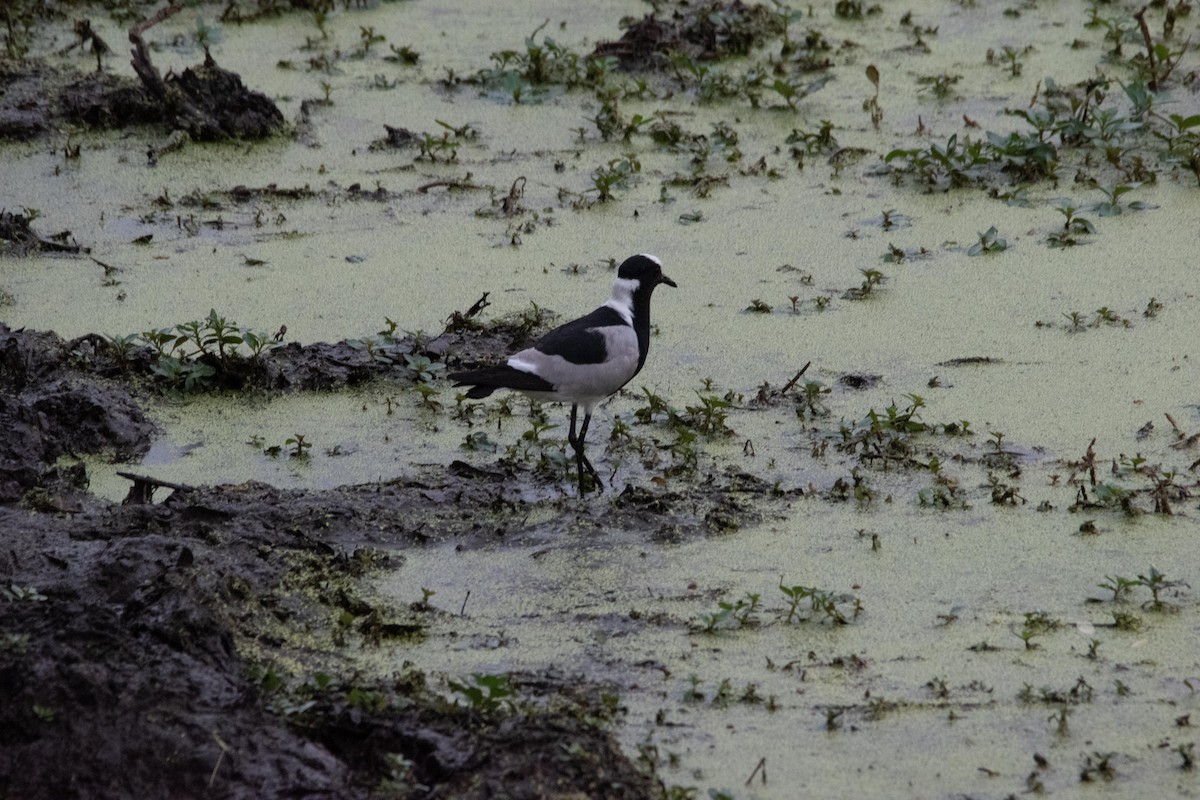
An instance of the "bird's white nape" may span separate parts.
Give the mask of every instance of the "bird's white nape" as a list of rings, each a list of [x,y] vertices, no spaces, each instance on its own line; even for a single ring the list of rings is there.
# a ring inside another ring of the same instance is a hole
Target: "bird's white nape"
[[[618,313],[627,324],[633,325],[633,295],[641,287],[641,282],[636,279],[617,278],[614,284],[611,298],[605,305]]]

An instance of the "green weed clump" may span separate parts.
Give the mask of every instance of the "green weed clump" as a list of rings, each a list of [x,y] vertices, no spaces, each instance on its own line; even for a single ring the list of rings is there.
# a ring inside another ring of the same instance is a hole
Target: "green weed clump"
[[[241,327],[220,315],[213,309],[206,318],[125,336],[107,336],[106,340],[113,357],[124,366],[133,358],[133,346],[138,343],[152,350],[150,370],[170,393],[185,394],[222,387],[239,388],[245,381],[251,367],[258,363],[263,353],[282,340],[282,333],[272,336]]]
[[[723,631],[762,627],[761,612],[770,610],[781,624],[797,624],[811,621],[845,625],[858,618],[865,611],[861,600],[852,593],[823,590],[813,586],[796,585],[786,586],[780,578],[779,589],[784,599],[784,606],[766,609],[759,593],[747,593],[735,602],[719,601],[715,611],[698,614],[692,621],[692,628],[695,632],[713,634]]]
[[[514,707],[512,699],[515,695],[515,690],[508,675],[472,673],[469,682],[448,679],[447,684],[456,695],[461,704],[474,711],[486,716],[494,715],[506,709],[510,710]]]
[[[1151,594],[1151,599],[1142,604],[1143,608],[1161,613],[1173,607],[1163,599],[1162,595],[1166,590],[1189,586],[1183,581],[1169,579],[1152,564],[1146,574],[1140,574],[1134,579],[1118,575],[1106,575],[1101,583],[1096,586],[1112,593],[1112,601],[1117,602],[1127,598],[1135,588],[1147,588]]]

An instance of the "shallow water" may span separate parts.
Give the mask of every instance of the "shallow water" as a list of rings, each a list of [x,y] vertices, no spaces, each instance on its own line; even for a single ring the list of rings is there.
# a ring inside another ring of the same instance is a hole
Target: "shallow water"
[[[701,105],[684,93],[621,104],[625,114],[672,110],[694,132],[725,120],[739,132],[740,164],[710,157],[710,172],[729,176],[707,199],[661,183],[689,161],[636,135],[629,144],[599,142],[589,122],[598,105],[586,92],[556,92],[540,103],[516,105],[463,86],[451,92],[436,84],[448,68],[467,75],[550,19],[546,33],[577,50],[618,34],[617,19],[648,11],[633,1],[573,6],[564,28],[560,4],[489,5],[485,11],[418,2],[331,15],[328,40],[304,49],[318,29],[301,14],[219,31],[214,57],[275,98],[289,119],[328,82],[333,106],[315,110],[308,141],[188,147],[147,166],[142,136],[75,133],[83,158],[65,165],[56,144],[4,145],[2,206],[40,208],[39,231],[71,230],[96,259],[119,268],[112,286],[87,258],[41,257],[4,261],[0,285],[16,302],[0,310],[5,322],[73,334],[134,332],[205,316],[210,308],[261,331],[284,325],[301,342],[369,336],[390,316],[405,330],[438,332],[444,319],[490,290],[495,316],[537,304],[573,317],[607,298],[613,260],[641,250],[657,253],[680,288],[656,294],[651,359],[636,381],[682,407],[707,380],[751,398],[763,380],[778,388],[809,360],[808,377],[832,386],[844,374],[880,375],[873,389],[832,392],[826,416],[801,422],[788,406],[729,413],[736,438],[704,445],[703,469],[734,465],[788,488],[827,490],[855,464],[847,455],[811,452],[847,424],[918,393],[926,423],[970,421],[974,437],[921,440],[944,460],[971,507],[940,512],[919,505],[929,473],[868,471],[875,499],[863,505],[808,495],[767,506],[763,523],[675,544],[610,530],[532,538],[514,530],[504,545],[458,552],[446,545],[405,551],[405,566],[376,585],[401,605],[432,589],[442,615],[424,643],[364,656],[362,667],[390,671],[400,659],[448,676],[549,668],[612,684],[627,711],[619,733],[629,750],[650,743],[668,783],[729,790],[736,796],[1001,797],[1035,788],[1070,794],[1091,762],[1111,753],[1112,775],[1095,771],[1087,791],[1105,796],[1196,794],[1194,773],[1179,770],[1200,674],[1197,609],[1190,586],[1169,590],[1170,612],[1150,611],[1145,587],[1114,604],[1097,582],[1159,568],[1172,580],[1196,582],[1194,498],[1175,504],[1176,517],[1068,511],[1079,488],[1066,480],[1094,437],[1103,481],[1118,458],[1139,453],[1194,487],[1196,450],[1175,450],[1167,413],[1188,433],[1200,426],[1194,246],[1200,195],[1190,174],[1168,171],[1125,196],[1154,208],[1101,218],[1083,246],[1050,250],[1043,241],[1063,224],[1050,199],[1097,203],[1103,196],[1068,174],[1029,190],[1030,207],[1009,206],[974,188],[932,193],[878,174],[885,153],[965,134],[963,114],[998,134],[1022,128],[1003,108],[1026,106],[1045,75],[1064,87],[1111,66],[1082,6],[1024,7],[1014,19],[992,4],[909,3],[931,52],[914,51],[899,8],[854,24],[820,9],[803,22],[835,41],[833,81],[792,111],[732,101]],[[287,486],[326,486],[398,476],[416,464],[492,458],[461,451],[466,425],[422,410],[411,390],[382,384],[352,392],[258,400],[218,396],[152,409],[167,433],[138,470],[188,484],[256,479]],[[414,161],[415,151],[370,150],[386,124],[441,134],[436,119],[480,131],[451,164]],[[856,594],[865,610],[847,625],[787,621],[781,582]],[[812,130],[829,118],[840,144],[870,151],[840,170],[815,155],[798,171],[783,140],[795,128]],[[575,211],[570,200],[590,190],[592,169],[633,150],[641,161],[640,180],[610,203]],[[422,53],[416,69],[384,62],[385,44],[326,73],[303,68],[312,54],[354,49],[365,25]],[[1021,506],[992,505],[985,465],[993,431],[1018,458]],[[696,620],[752,593],[762,597],[756,623],[707,635]],[[271,185],[312,188],[316,198],[232,204],[222,191]],[[629,480],[648,486],[648,471],[613,453],[592,459],[619,464],[610,495],[585,502],[602,527],[608,499]],[[492,206],[520,176],[526,178],[520,247]],[[636,390],[601,409],[593,446],[639,405]],[[984,50],[1032,45],[1019,78],[983,61]],[[882,73],[882,130],[862,111],[868,62]],[[1005,253],[969,258],[965,250],[991,225],[1009,242]],[[93,489],[115,499],[125,491],[115,465],[93,464]],[[304,462],[261,452],[300,432],[314,444]],[[918,76],[962,74],[945,103],[919,91]],[[1036,610],[1063,624],[1026,646],[1016,634]],[[864,301],[844,299],[871,267],[888,280]],[[160,69],[199,60],[188,44],[154,52]],[[1196,113],[1196,95],[1180,85],[1169,96],[1173,113]],[[456,192],[418,187],[467,175],[482,189]],[[197,27],[185,14],[154,31],[159,42]],[[1140,632],[1113,629],[1113,610],[1140,616]],[[489,434],[502,445],[520,436],[520,417]],[[218,209],[179,204],[190,192],[214,196]],[[375,201],[345,191],[354,183],[389,192]],[[781,177],[743,174],[761,156]],[[1102,306],[1129,322],[1092,325]],[[910,253],[899,265],[881,260],[891,245]],[[1194,15],[1179,23],[1178,42],[1197,30]],[[744,313],[756,298],[774,307],[771,314]],[[1164,306],[1152,319],[1141,314],[1153,297]],[[1084,520],[1094,518],[1100,535],[1079,535]],[[974,356],[994,363],[945,365]],[[1044,702],[1042,688],[1070,700]]]

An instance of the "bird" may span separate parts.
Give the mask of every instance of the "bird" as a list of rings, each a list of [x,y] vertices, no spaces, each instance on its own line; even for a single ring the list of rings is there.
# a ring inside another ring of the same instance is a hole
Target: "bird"
[[[479,400],[499,389],[515,390],[537,401],[571,403],[569,443],[575,452],[580,496],[586,493],[585,470],[602,493],[602,481],[585,453],[585,441],[593,411],[599,403],[626,385],[644,366],[649,349],[651,296],[660,283],[677,289],[677,284],[664,273],[660,259],[651,254],[636,254],[620,263],[610,299],[596,310],[548,332],[528,348],[511,355],[502,364],[446,374],[456,387],[469,387],[465,397]],[[576,432],[577,416],[582,409],[582,423]]]

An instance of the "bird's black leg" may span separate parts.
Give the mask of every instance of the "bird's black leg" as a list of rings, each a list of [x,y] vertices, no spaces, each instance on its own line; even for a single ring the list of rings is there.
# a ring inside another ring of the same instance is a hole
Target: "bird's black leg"
[[[578,454],[582,462],[595,482],[598,491],[603,492],[603,485],[600,477],[594,467],[584,453],[584,443],[587,431],[590,424],[591,414],[585,414],[579,433],[579,449]]]
[[[585,493],[584,472],[585,468],[593,479],[599,491],[603,491],[601,479],[593,466],[587,458],[584,452],[586,433],[590,423],[591,414],[585,414],[582,424],[579,429],[578,435],[576,434],[577,404],[572,404],[571,421],[568,440],[575,452],[578,472],[579,490],[581,496]]]

